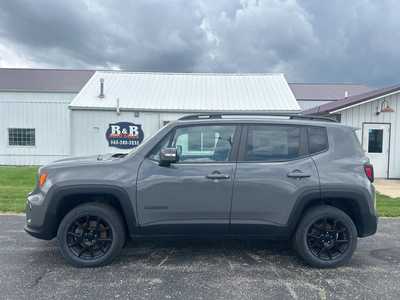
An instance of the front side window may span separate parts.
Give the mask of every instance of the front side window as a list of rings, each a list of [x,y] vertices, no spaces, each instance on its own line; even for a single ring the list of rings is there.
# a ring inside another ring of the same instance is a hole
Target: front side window
[[[29,128],[8,128],[8,140],[9,146],[35,146],[35,129]]]
[[[190,127],[182,127],[177,129],[172,143],[172,147],[176,147],[178,150],[179,162],[186,162],[228,161],[232,149],[235,126],[194,126]]]
[[[245,161],[282,161],[294,159],[302,155],[301,142],[301,127],[273,125],[259,125],[255,126],[248,126],[248,132],[245,153]]]
[[[171,134],[167,135],[149,154],[149,158],[155,160],[159,161],[159,153],[162,148],[171,147],[177,148],[179,162],[203,162],[228,161],[232,150],[233,140],[236,126],[219,126],[209,125],[207,126],[196,126],[180,127],[176,129],[173,137],[171,139]]]

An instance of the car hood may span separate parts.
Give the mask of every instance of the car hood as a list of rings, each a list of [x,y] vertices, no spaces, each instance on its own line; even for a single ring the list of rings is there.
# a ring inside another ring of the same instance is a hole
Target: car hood
[[[106,161],[117,160],[121,158],[126,156],[126,154],[120,154],[122,153],[115,154],[109,153],[107,154],[102,154],[89,156],[73,157],[61,159],[50,163],[45,166],[46,168],[66,166],[74,166],[103,163]]]

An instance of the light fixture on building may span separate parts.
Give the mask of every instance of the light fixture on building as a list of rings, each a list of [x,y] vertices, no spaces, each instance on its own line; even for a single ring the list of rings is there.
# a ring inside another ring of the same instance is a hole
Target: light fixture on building
[[[136,112],[135,110],[134,115],[137,119],[140,115],[141,114],[137,111]]]
[[[389,106],[389,102],[386,100],[384,100],[378,104],[377,108],[376,115],[380,115],[378,114],[383,113],[394,112],[394,110],[393,108]]]

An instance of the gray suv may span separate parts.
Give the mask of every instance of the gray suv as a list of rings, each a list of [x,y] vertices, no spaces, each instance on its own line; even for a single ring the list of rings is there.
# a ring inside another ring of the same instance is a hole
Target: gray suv
[[[57,237],[62,254],[69,263],[78,267],[92,267],[108,264],[119,254],[127,238],[247,238],[276,239],[292,240],[296,252],[310,265],[316,267],[334,267],[348,262],[356,248],[358,238],[374,234],[377,229],[373,169],[361,148],[353,129],[328,119],[291,115],[252,115],[209,114],[187,116],[167,125],[129,154],[113,154],[60,160],[40,168],[36,189],[28,195],[26,213],[26,231],[37,238],[50,239]]]

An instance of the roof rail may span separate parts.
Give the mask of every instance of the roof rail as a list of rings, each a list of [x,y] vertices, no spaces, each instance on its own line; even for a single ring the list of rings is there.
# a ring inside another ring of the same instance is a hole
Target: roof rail
[[[338,122],[336,119],[328,117],[317,116],[307,115],[284,113],[258,113],[260,112],[234,113],[227,112],[225,113],[215,113],[193,114],[184,116],[178,119],[181,120],[189,120],[212,119],[221,119],[225,116],[251,116],[274,117],[287,117],[288,119],[299,120],[310,120],[321,121],[334,122]]]

